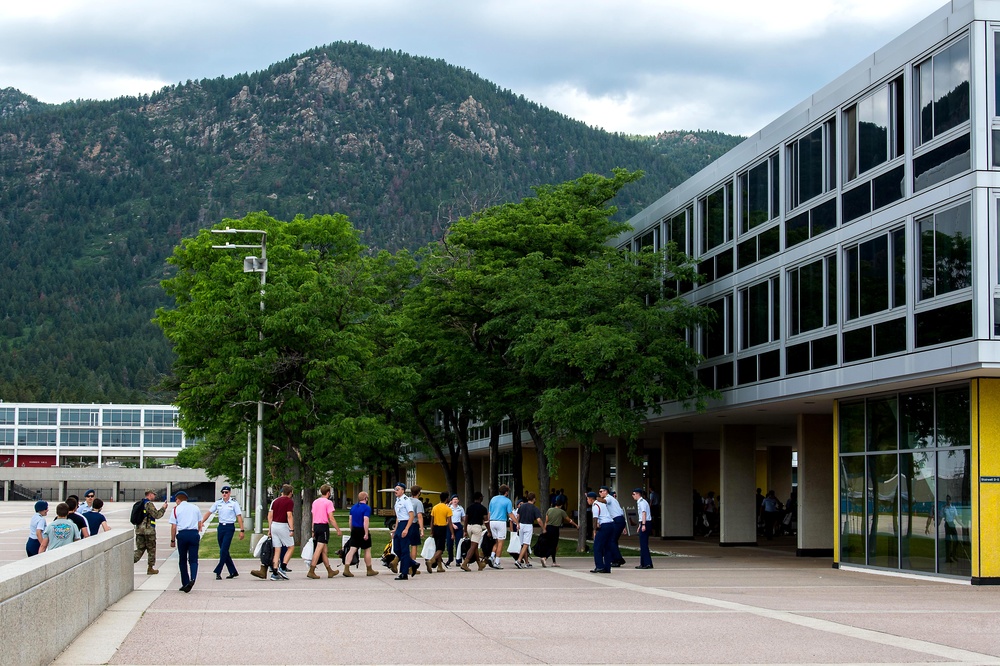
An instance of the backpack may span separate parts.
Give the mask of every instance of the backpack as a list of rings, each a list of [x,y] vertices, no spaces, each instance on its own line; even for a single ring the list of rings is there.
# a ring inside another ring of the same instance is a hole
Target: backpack
[[[130,519],[130,523],[134,526],[139,526],[143,523],[146,514],[144,508],[147,499],[143,498],[134,503],[131,510]]]
[[[266,535],[260,540],[261,546],[259,556],[261,564],[264,566],[271,566],[274,554],[274,549],[272,539]]]

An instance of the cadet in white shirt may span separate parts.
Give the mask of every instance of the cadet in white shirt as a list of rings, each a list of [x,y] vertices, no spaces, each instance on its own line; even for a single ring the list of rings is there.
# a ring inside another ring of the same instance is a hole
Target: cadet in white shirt
[[[227,579],[233,579],[239,575],[234,562],[230,554],[230,547],[234,536],[237,522],[240,529],[240,540],[245,539],[245,533],[242,512],[237,500],[231,497],[231,487],[227,485],[221,489],[222,498],[218,499],[202,517],[202,522],[205,523],[213,513],[218,514],[218,521],[217,536],[220,552],[220,560],[214,570],[217,581],[222,578],[221,573],[224,566],[228,569]]]
[[[188,496],[186,492],[182,490],[175,494],[176,505],[169,513],[169,522],[171,526],[171,546],[176,546],[178,551],[180,573],[182,582],[181,591],[186,593],[190,592],[197,578],[198,564],[198,550],[200,542],[200,535],[203,525],[200,511],[197,506],[187,502]]]
[[[460,504],[458,495],[452,495],[450,499],[450,506],[452,513],[453,533],[450,529],[447,535],[447,547],[449,558],[445,565],[447,567],[451,565],[454,560],[462,561],[461,553],[455,552],[463,537],[466,518],[465,510]]]
[[[599,493],[600,498],[605,501],[614,525],[614,530],[609,548],[611,567],[619,567],[626,562],[620,553],[619,542],[622,535],[626,529],[626,521],[624,511],[617,499],[613,494],[609,486],[601,486]]]
[[[637,503],[637,516],[638,524],[637,529],[640,547],[640,564],[634,568],[638,569],[652,569],[653,567],[649,547],[649,536],[652,530],[652,517],[649,503],[643,496],[643,490],[640,488],[635,488],[632,493],[632,497]]]
[[[391,567],[394,573],[399,573],[395,580],[407,580],[411,569],[415,563],[410,555],[410,534],[412,530],[416,530],[414,510],[410,498],[405,495],[405,486],[401,483],[397,483],[394,489],[396,497],[394,508],[396,519],[396,524],[393,536],[393,550],[395,554],[395,559]]]

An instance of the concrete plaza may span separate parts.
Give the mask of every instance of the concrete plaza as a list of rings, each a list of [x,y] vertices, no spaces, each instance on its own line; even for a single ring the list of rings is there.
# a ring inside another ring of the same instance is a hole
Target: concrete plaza
[[[291,581],[262,581],[248,575],[256,561],[237,561],[241,574],[236,580],[214,580],[213,562],[202,562],[197,585],[190,594],[180,593],[175,553],[167,549],[166,532],[160,540],[161,575],[146,577],[144,562],[135,567],[136,591],[108,610],[57,659],[58,664],[326,664],[349,663],[444,664],[645,664],[668,663],[705,664],[1000,664],[1000,592],[998,588],[834,570],[827,559],[801,559],[780,548],[720,548],[710,541],[654,543],[685,557],[656,558],[654,571],[634,570],[634,561],[608,575],[591,574],[592,559],[566,557],[559,568],[517,570],[508,564],[503,571],[425,573],[399,583],[378,563],[379,576],[307,580],[302,561],[293,561]],[[0,535],[8,537],[9,515],[0,514]]]

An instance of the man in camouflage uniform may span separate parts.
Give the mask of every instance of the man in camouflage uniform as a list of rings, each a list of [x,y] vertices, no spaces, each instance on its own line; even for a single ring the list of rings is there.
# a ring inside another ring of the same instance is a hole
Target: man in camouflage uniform
[[[142,523],[135,527],[135,542],[134,563],[138,563],[144,551],[148,553],[147,575],[159,574],[158,570],[154,568],[156,560],[156,520],[163,516],[167,508],[166,500],[160,509],[156,508],[154,504],[156,497],[155,491],[147,490],[145,494],[144,515]]]

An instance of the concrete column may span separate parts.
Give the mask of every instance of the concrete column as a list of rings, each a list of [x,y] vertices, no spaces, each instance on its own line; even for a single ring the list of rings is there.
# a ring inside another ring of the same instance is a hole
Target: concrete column
[[[58,494],[57,501],[60,502],[66,501],[65,500],[68,495],[68,481],[58,481]]]
[[[5,480],[3,483],[3,501],[11,501],[11,494],[13,485],[13,481]]]
[[[833,423],[831,415],[799,414],[797,428],[798,449],[797,522],[797,556],[833,557],[835,521],[834,516],[834,492]]]
[[[121,481],[112,481],[112,501],[119,501],[122,499],[120,495],[121,491]]]
[[[767,448],[768,460],[768,480],[767,487],[763,491],[765,495],[768,490],[774,490],[779,501],[783,503],[789,498],[792,487],[792,446],[771,446]]]
[[[720,525],[720,546],[733,546],[756,545],[756,513],[754,505],[755,491],[755,448],[756,432],[753,426],[732,425],[722,427],[720,448],[721,454],[721,469],[720,488],[721,502]]]
[[[663,448],[661,459],[661,470],[662,486],[660,519],[661,533],[664,539],[693,539],[692,493],[693,487],[693,436],[689,433],[671,433],[662,436]]]
[[[166,494],[165,501],[171,501],[173,493],[172,486],[173,486],[172,482],[167,482],[166,487]]]

